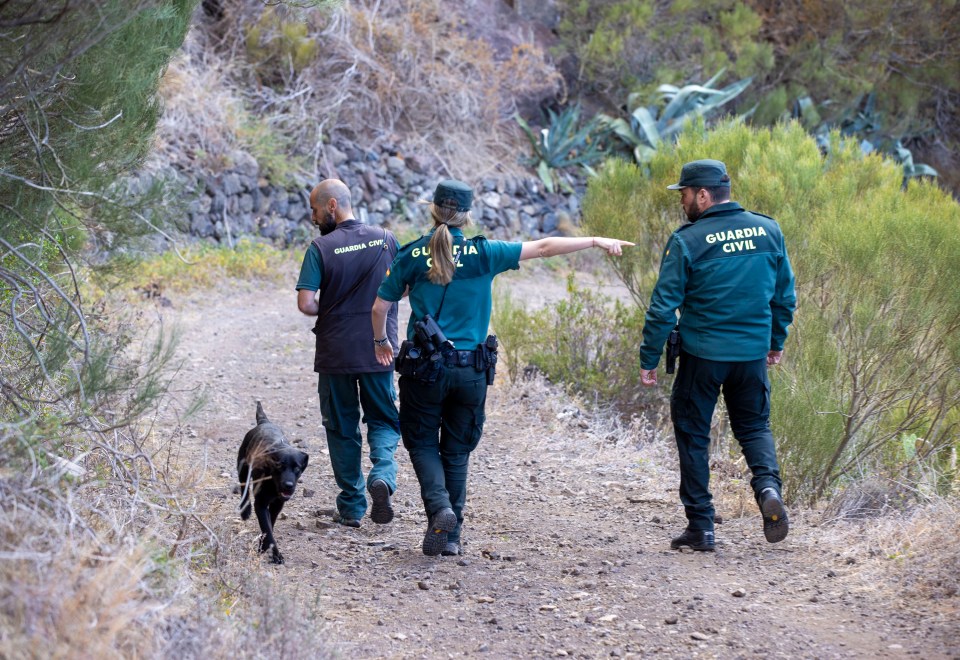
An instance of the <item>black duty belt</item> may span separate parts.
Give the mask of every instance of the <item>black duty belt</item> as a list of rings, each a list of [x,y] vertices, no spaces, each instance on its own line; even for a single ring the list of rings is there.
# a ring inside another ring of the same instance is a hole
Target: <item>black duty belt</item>
[[[471,366],[475,366],[475,350],[456,350],[446,354],[443,359],[446,366],[457,366],[462,367]]]

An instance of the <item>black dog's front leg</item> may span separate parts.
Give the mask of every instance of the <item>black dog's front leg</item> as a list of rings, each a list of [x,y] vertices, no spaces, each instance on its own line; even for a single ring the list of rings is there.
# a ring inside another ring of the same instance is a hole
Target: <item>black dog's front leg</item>
[[[284,560],[277,546],[273,533],[273,525],[274,517],[272,513],[272,501],[268,507],[268,504],[258,498],[254,506],[257,518],[262,532],[262,536],[260,541],[259,552],[262,553],[272,548],[272,563],[279,564],[283,564]]]

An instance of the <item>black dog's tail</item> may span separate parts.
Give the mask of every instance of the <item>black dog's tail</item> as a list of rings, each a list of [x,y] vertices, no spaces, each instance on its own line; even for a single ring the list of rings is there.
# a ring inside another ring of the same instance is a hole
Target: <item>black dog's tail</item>
[[[256,421],[258,425],[269,421],[262,408],[261,402],[257,400],[256,415]]]

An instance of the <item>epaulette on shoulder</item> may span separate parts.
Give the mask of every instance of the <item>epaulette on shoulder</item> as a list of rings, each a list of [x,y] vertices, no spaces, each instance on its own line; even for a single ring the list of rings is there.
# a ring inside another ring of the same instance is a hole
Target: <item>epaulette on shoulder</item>
[[[470,241],[487,241],[488,239],[482,234],[478,234],[466,240]]]
[[[776,219],[766,214],[755,211],[748,211],[752,214],[767,218],[776,222]]]
[[[678,227],[674,232],[674,233],[678,233],[692,227],[697,223],[693,222],[688,222]]]

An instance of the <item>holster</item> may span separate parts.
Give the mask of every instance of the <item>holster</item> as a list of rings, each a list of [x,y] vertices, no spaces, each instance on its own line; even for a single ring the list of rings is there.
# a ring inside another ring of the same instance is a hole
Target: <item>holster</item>
[[[425,355],[413,340],[404,340],[401,344],[395,367],[396,373],[429,384],[435,383],[443,370],[441,355],[438,351]]]
[[[672,374],[675,372],[676,362],[680,354],[681,344],[681,340],[679,332],[679,326],[676,326],[669,334],[666,345],[666,374]]]
[[[478,344],[475,354],[475,368],[477,372],[486,371],[486,379],[488,385],[492,385],[494,382],[498,357],[498,343],[496,335],[489,335],[483,344]]]

